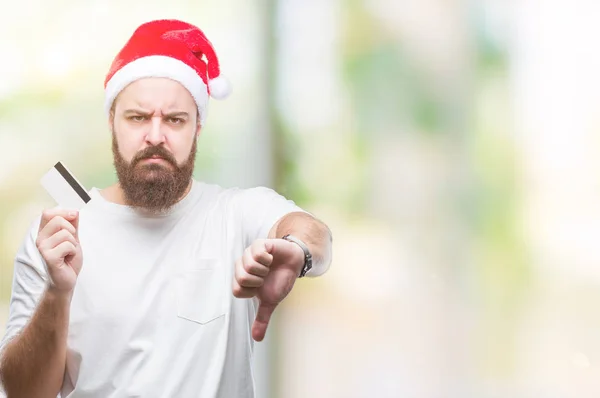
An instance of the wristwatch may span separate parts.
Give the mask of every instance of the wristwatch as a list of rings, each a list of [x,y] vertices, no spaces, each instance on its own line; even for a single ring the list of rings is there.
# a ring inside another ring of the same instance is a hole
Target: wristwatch
[[[304,277],[308,271],[312,270],[312,256],[306,244],[302,241],[291,234],[288,234],[284,236],[283,235],[282,239],[295,243],[300,246],[304,253],[304,259],[305,259],[303,267],[298,278]]]

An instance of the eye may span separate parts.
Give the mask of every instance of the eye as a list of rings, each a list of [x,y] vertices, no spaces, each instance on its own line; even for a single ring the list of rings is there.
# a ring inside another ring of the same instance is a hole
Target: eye
[[[176,117],[172,117],[168,119],[169,122],[173,124],[182,124],[186,121],[182,118]]]
[[[146,118],[145,116],[141,115],[133,115],[129,117],[128,116],[128,120],[130,120],[136,122],[140,122],[145,120]]]

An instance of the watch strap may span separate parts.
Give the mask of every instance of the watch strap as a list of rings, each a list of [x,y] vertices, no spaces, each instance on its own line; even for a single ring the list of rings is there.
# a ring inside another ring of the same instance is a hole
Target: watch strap
[[[307,272],[312,269],[312,256],[306,244],[301,240],[290,234],[284,235],[282,239],[292,242],[300,246],[304,253],[304,264],[300,273],[298,277],[301,278],[305,276]]]

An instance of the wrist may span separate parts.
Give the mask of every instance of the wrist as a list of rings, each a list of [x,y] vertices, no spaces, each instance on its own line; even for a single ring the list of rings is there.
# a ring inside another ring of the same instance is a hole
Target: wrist
[[[297,244],[290,242],[292,245],[294,252],[294,260],[295,258],[294,264],[298,266],[296,267],[297,275],[301,275],[300,274],[303,268],[305,261],[305,257],[304,252],[301,247]]]
[[[309,249],[305,243],[301,240],[290,234],[286,234],[282,239],[289,241],[300,249],[298,252],[300,254],[301,251],[301,258],[299,258],[299,267],[297,275],[300,278],[304,277],[312,268],[312,256]]]
[[[70,302],[73,295],[73,289],[66,290],[57,288],[56,286],[49,282],[46,289],[46,294],[47,298],[53,301],[60,302]]]

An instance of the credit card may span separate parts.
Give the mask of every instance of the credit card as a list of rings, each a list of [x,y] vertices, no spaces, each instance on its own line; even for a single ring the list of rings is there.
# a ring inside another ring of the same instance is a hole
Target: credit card
[[[83,186],[66,167],[59,160],[41,179],[41,184],[53,199],[55,200],[59,207],[67,209],[79,210],[92,199]]]

